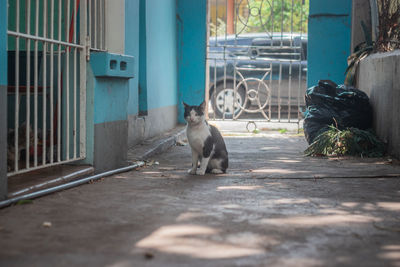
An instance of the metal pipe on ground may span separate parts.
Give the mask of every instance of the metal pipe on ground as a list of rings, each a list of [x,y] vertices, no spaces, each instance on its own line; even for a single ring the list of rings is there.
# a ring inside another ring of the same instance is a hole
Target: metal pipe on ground
[[[33,199],[49,194],[59,191],[71,188],[88,182],[93,180],[97,180],[104,177],[119,173],[128,171],[144,166],[145,162],[141,161],[129,166],[105,172],[84,178],[64,184],[46,189],[31,193],[17,197],[5,200],[0,202],[0,208],[4,208],[21,200]]]

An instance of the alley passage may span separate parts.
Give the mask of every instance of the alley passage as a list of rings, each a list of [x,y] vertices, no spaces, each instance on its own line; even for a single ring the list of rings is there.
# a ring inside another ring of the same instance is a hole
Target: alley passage
[[[400,179],[391,176],[399,173],[399,167],[388,163],[387,159],[373,160],[305,158],[302,153],[306,146],[304,137],[292,132],[264,131],[256,135],[240,132],[223,131],[230,155],[230,168],[228,173],[223,175],[190,176],[186,173],[190,166],[190,150],[188,146],[177,146],[153,159],[159,163],[134,171],[116,175],[103,180],[34,200],[32,204],[18,205],[0,210],[0,266],[239,266],[398,266],[400,262],[399,214],[400,210]]]

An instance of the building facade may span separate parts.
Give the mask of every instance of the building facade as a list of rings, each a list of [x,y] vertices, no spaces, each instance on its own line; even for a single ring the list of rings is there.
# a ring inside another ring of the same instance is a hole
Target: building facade
[[[127,150],[143,140],[173,128],[179,123],[183,123],[182,101],[195,104],[204,100],[206,37],[206,0],[116,0],[85,1],[81,0],[41,1],[1,0],[0,47],[1,126],[0,139],[0,198],[7,198],[7,180],[14,175],[60,164],[84,164],[93,166],[97,173],[126,165]]]

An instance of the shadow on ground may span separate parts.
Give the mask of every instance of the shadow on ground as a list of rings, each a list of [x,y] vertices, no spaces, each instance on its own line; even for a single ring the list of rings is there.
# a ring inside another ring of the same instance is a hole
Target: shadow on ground
[[[152,165],[139,170],[115,175],[100,181],[38,199],[31,204],[14,206],[0,211],[0,266],[7,266],[188,266],[400,266],[400,180],[396,178],[330,178],[333,174],[343,177],[356,173],[360,176],[370,173],[365,168],[377,169],[382,166],[391,173],[397,170],[396,166],[385,165],[378,160],[367,161],[354,159],[350,161],[304,158],[301,153],[305,146],[304,140],[300,137],[272,133],[254,138],[246,136],[234,136],[226,137],[230,158],[230,168],[228,174],[220,175],[192,176],[187,174],[190,164],[190,150],[188,146],[178,146],[163,154],[154,157]],[[51,222],[51,227],[44,227],[42,222]]]

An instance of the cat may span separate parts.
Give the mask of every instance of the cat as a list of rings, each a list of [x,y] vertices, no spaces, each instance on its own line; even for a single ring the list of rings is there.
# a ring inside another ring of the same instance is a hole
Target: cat
[[[228,168],[228,154],[224,140],[221,134],[215,126],[209,125],[204,116],[205,110],[205,101],[198,106],[191,106],[183,102],[184,107],[185,109],[184,116],[187,123],[186,131],[187,137],[192,153],[192,167],[188,172],[189,174],[204,175],[206,172],[216,174],[226,173],[226,169]],[[200,167],[198,164],[200,161]]]

